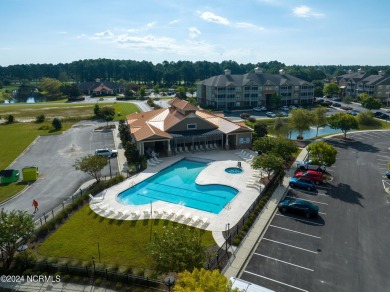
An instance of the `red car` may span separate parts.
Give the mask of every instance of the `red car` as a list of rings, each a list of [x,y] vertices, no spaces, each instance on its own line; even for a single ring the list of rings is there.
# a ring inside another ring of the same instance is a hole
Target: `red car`
[[[301,178],[300,177],[308,179],[312,181],[316,184],[324,183],[323,182],[323,173],[321,172],[316,171],[312,170],[308,170],[304,171],[299,171],[295,173],[295,177],[297,178]]]

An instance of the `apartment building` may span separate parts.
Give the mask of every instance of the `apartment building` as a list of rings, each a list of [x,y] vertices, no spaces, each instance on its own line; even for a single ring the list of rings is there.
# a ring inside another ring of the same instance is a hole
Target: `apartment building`
[[[361,93],[365,93],[376,98],[377,98],[383,102],[387,102],[390,97],[390,76],[385,75],[383,71],[379,71],[377,75],[372,75],[365,73],[361,68],[356,72],[350,71],[346,74],[338,76],[333,80],[340,88],[342,96],[349,96],[354,99]]]
[[[260,106],[269,106],[273,104],[273,98],[280,95],[281,105],[305,105],[313,103],[314,93],[314,88],[313,84],[309,82],[285,73],[284,70],[280,70],[278,74],[263,73],[262,68],[255,68],[254,72],[240,75],[231,74],[229,69],[225,69],[225,74],[212,77],[202,81],[197,84],[197,101],[201,104],[211,106],[217,109],[248,108]]]

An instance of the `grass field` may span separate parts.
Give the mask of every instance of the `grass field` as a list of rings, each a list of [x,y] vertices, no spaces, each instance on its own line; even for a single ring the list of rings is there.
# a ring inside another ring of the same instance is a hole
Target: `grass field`
[[[98,246],[99,242],[101,261],[107,264],[126,265],[132,267],[150,267],[154,260],[148,256],[146,249],[150,242],[150,234],[155,232],[162,233],[163,227],[177,223],[158,219],[148,220],[128,221],[109,219],[101,217],[95,213],[86,205],[76,213],[64,224],[39,246],[38,252],[41,256],[74,259],[78,259],[84,261],[89,261],[93,255],[94,259],[99,259]],[[208,246],[213,246],[215,242],[210,231],[203,231],[203,236],[204,244]]]
[[[37,104],[21,104],[15,105],[13,104],[0,106],[0,115],[3,119],[10,114],[14,115],[16,120],[27,121],[35,121],[35,117],[43,113],[48,121],[38,124],[34,122],[17,122],[10,124],[0,124],[0,170],[8,167],[34,140],[38,135],[44,135],[59,134],[68,129],[76,122],[82,118],[88,119],[92,117],[94,104],[62,104],[41,103]],[[105,103],[100,106],[110,105],[114,106],[117,113],[120,112],[120,116],[116,115],[114,120],[124,119],[127,114],[140,110],[134,104],[128,103]],[[0,185],[0,202],[1,202],[21,191],[25,186],[25,184],[19,183],[13,183],[6,185]],[[60,117],[67,118],[76,117],[76,121],[63,121],[63,126],[62,131],[54,132],[51,123],[53,117]]]

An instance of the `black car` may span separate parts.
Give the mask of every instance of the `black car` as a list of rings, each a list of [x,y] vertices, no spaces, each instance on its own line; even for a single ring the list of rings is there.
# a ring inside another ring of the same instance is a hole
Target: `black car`
[[[336,102],[335,101],[332,105],[332,106],[337,107],[341,107],[341,104]]]
[[[379,118],[383,119],[388,120],[390,117],[388,114],[383,113]]]
[[[383,115],[383,113],[378,111],[374,113],[374,117],[379,118]]]
[[[279,203],[278,206],[279,211],[283,213],[288,212],[293,212],[305,215],[308,218],[318,215],[319,207],[307,201],[299,199],[285,199]]]

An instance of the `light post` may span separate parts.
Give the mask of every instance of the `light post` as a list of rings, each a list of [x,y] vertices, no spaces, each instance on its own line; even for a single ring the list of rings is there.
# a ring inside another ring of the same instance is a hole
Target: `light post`
[[[94,271],[94,273],[95,275],[95,271],[96,269],[94,257],[92,255],[91,259]]]
[[[112,178],[112,174],[111,161],[111,157],[108,157],[109,168],[110,174],[110,178]]]
[[[168,288],[168,292],[172,291],[171,290],[171,286],[172,288],[175,284],[175,280],[173,276],[167,276],[166,278],[165,276],[164,283]]]

